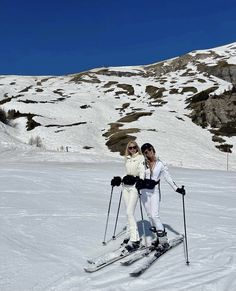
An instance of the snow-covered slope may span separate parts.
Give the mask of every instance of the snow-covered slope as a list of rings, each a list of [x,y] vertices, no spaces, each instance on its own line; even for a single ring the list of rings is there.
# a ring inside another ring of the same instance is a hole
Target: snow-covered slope
[[[110,191],[110,178],[114,175],[121,175],[124,171],[124,166],[117,163],[97,163],[93,164],[69,163],[7,163],[1,161],[0,172],[1,195],[0,204],[0,222],[1,228],[0,251],[1,260],[0,269],[0,291],[9,291],[123,291],[127,290],[144,291],[164,290],[169,291],[236,291],[236,254],[235,250],[236,240],[236,201],[235,190],[236,172],[171,168],[170,172],[178,185],[185,185],[187,192],[185,200],[189,255],[190,265],[186,267],[183,246],[178,247],[165,255],[138,279],[129,277],[128,273],[135,269],[138,263],[128,267],[121,266],[119,262],[92,274],[85,273],[83,269],[87,259],[114,247],[120,240],[114,241],[106,246],[102,246]],[[167,229],[169,238],[183,232],[182,200],[180,195],[174,192],[164,181],[162,186],[162,196],[161,217]],[[113,196],[107,235],[107,239],[112,237],[119,199],[120,189],[115,188]],[[121,230],[126,223],[125,209],[122,201],[117,231]],[[136,217],[141,231],[142,229],[139,207],[137,207]],[[145,225],[147,234],[148,228],[147,217],[144,212]]]
[[[0,125],[1,136],[0,147],[6,149],[14,141],[16,147],[23,147],[24,156],[32,152],[32,147],[28,146],[30,139],[38,137],[42,140],[44,157],[49,156],[51,151],[58,151],[58,158],[74,153],[78,160],[86,160],[119,159],[119,152],[130,137],[137,137],[137,141],[141,144],[148,141],[154,144],[160,156],[170,164],[177,166],[188,167],[226,169],[227,154],[214,147],[219,143],[212,141],[212,134],[206,126],[205,130],[191,121],[191,108],[186,108],[189,100],[195,95],[214,87],[212,94],[218,96],[224,92],[232,90],[234,81],[226,80],[207,73],[199,69],[199,64],[210,67],[223,61],[236,66],[236,43],[226,46],[209,50],[193,52],[183,57],[177,58],[148,66],[100,68],[78,74],[57,77],[53,76],[0,76],[0,105],[5,111],[16,110],[14,118],[11,122],[14,127]],[[232,153],[228,155],[229,159],[229,169],[236,170],[236,136],[224,136],[224,142],[233,146]],[[43,155],[39,154],[40,160]]]

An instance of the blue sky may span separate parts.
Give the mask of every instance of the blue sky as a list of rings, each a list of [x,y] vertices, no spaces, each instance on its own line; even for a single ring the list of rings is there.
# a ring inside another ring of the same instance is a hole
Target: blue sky
[[[37,1],[1,0],[0,13],[0,75],[10,74],[27,75],[61,75],[75,73],[102,66],[121,66],[149,64],[184,54],[193,50],[210,48],[234,42],[236,41],[236,0],[200,0],[196,1],[158,0],[121,0],[117,1],[109,0],[77,0],[63,1],[46,0]]]

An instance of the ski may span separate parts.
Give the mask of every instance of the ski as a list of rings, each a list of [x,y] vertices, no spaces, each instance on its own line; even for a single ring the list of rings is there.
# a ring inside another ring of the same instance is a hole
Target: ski
[[[125,248],[124,247],[123,243],[116,248],[94,258],[89,258],[87,261],[87,263],[91,264],[95,264],[97,265],[101,262],[111,259],[115,256],[117,252],[123,252],[121,251]]]
[[[180,237],[172,240],[171,239],[167,246],[157,247],[157,249],[150,255],[152,256],[147,256],[145,261],[142,261],[140,265],[134,270],[130,273],[129,273],[131,277],[137,277],[144,273],[148,268],[164,254],[176,246],[182,243],[183,241],[183,236]]]
[[[146,256],[148,256],[151,252],[155,250],[155,247],[153,246],[149,246],[149,247],[139,251],[139,252],[132,253],[128,258],[126,258],[119,263],[124,266],[128,266],[141,259]]]
[[[119,244],[121,245],[118,245],[115,249],[103,254],[96,257],[95,258],[91,258],[87,259],[87,263],[92,264],[96,264],[97,262],[105,257],[109,258],[110,254],[111,254],[119,250],[123,249],[123,243]],[[126,227],[125,227],[114,237],[113,237],[107,241],[105,245],[107,245],[109,242],[114,241],[119,237],[125,234],[126,232]]]
[[[145,249],[145,246],[141,246],[141,247],[132,252],[124,252],[124,247],[122,247],[122,251],[120,248],[117,250],[108,254],[107,254],[95,262],[97,263],[90,264],[86,267],[84,269],[85,271],[90,273],[95,272],[103,268],[128,256],[137,252],[142,251]]]
[[[120,262],[122,266],[128,266],[141,259],[148,256],[151,252],[155,251],[158,248],[154,245],[150,245],[149,247],[141,252],[141,251],[138,253],[133,253],[132,255],[125,259]],[[181,235],[179,235],[169,241],[169,244],[172,245],[174,244],[176,240],[182,239],[183,236]]]

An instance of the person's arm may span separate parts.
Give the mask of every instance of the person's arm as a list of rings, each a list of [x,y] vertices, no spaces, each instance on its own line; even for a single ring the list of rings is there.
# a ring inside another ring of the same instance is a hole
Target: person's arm
[[[176,191],[178,187],[173,180],[169,173],[168,168],[166,165],[161,162],[162,164],[162,166],[161,173],[168,184],[172,187],[174,191]]]

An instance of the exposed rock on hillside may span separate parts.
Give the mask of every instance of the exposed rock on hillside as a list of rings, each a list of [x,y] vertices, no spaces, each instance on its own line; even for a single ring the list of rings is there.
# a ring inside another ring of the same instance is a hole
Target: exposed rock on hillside
[[[186,71],[180,75],[183,77],[196,77],[200,71],[202,73],[208,78],[216,77],[225,81],[229,82],[228,88],[224,89],[222,93],[218,90],[221,86],[214,80],[215,85],[199,92],[195,87],[186,86],[181,93],[188,92],[193,92],[192,96],[186,99],[187,107],[185,108],[191,110],[189,116],[193,122],[204,128],[211,127],[212,131],[215,135],[227,136],[230,137],[236,135],[236,65],[227,62],[228,56],[219,55],[215,50],[207,50],[209,51],[193,52],[177,58],[164,62],[157,63],[150,66],[146,66],[146,69],[151,72],[155,77],[160,78],[169,73],[183,70]],[[236,47],[231,46],[233,50],[229,51],[229,55],[235,57],[236,53]],[[169,94],[178,94],[178,89],[174,88],[169,90]],[[223,151],[228,149],[228,146],[219,146],[216,147]],[[199,82],[203,83],[207,82],[204,79],[198,78]],[[193,69],[197,67],[197,71]]]
[[[200,92],[187,100],[188,104],[187,108],[192,110],[189,116],[191,117],[192,121],[204,128],[210,126],[213,128],[218,128],[219,135],[223,135],[228,136],[236,135],[236,96],[235,87],[233,87],[233,90],[224,93],[220,95],[210,95],[211,92],[214,92],[214,87],[204,91]],[[235,128],[231,129],[233,124],[235,124]]]
[[[236,65],[233,65],[229,64],[225,61],[220,61],[214,66],[208,66],[204,64],[199,64],[198,67],[199,71],[206,72],[210,75],[212,75],[222,79],[236,85]]]
[[[212,132],[217,135],[226,136],[231,137],[236,135],[236,65],[230,65],[223,61],[214,66],[198,65],[199,70],[203,70],[209,74],[215,76],[231,83],[234,86],[229,86],[228,91],[226,91],[221,94],[218,93],[214,94],[214,91],[220,87],[213,87],[194,95],[186,101],[190,104],[186,107],[192,110],[189,116],[191,117],[192,121],[201,126],[205,128],[209,126],[214,130]],[[218,146],[216,147],[223,151],[228,151],[228,146]]]
[[[123,124],[121,123],[115,122],[117,123],[111,123],[110,125],[110,129],[104,134],[102,135],[109,139],[106,142],[107,147],[113,152],[118,152],[122,155],[124,155],[124,152],[127,144],[130,140],[134,140],[137,138],[134,136],[130,134],[133,134],[139,132],[140,130],[136,128],[122,129],[119,128],[123,126]]]

